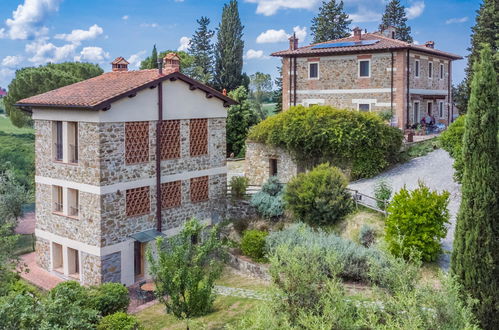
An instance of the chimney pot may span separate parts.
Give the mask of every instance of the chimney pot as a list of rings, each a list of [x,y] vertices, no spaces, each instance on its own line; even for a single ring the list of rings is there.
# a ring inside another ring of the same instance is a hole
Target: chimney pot
[[[428,48],[432,48],[433,50],[435,43],[434,41],[433,41],[427,41],[425,44],[425,46]]]
[[[354,36],[354,40],[356,41],[360,41],[362,37],[361,38],[362,34],[362,29],[358,27],[355,27],[353,30]]]
[[[296,50],[298,47],[298,41],[299,41],[297,37],[296,38],[296,33],[292,33],[294,34],[289,38],[290,48],[288,49],[292,50]]]
[[[390,38],[395,39],[396,33],[396,28],[392,26],[386,26],[388,27],[383,27],[381,33],[386,37]]]
[[[129,62],[127,61],[122,57],[117,57],[112,63],[111,61],[112,66],[112,70],[113,72],[120,71],[128,71],[128,66]]]
[[[163,62],[163,67],[165,70],[167,74],[180,71],[180,58],[177,54],[172,52],[173,53],[169,53],[164,57]]]

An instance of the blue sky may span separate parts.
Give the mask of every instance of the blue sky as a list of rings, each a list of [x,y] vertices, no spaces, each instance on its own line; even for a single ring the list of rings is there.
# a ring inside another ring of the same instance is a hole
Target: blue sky
[[[229,0],[150,0],[146,1],[118,0],[2,0],[0,6],[0,86],[6,87],[14,75],[15,69],[53,62],[72,61],[76,60],[99,63],[107,72],[110,68],[110,61],[120,55],[130,60],[133,70],[143,58],[150,54],[153,44],[160,50],[173,49],[183,49],[197,26],[196,19],[207,15],[211,20],[211,28],[215,29],[219,24],[223,4]],[[311,42],[310,30],[311,20],[317,13],[321,0],[239,0],[240,15],[244,28],[245,53],[244,70],[249,74],[259,71],[276,75],[276,68],[280,63],[280,59],[268,57],[271,52],[288,48],[287,36],[295,30],[300,39],[300,46]],[[406,7],[414,40],[420,43],[433,39],[438,49],[466,56],[471,30],[481,0],[442,0],[436,1],[400,0]],[[377,29],[380,17],[387,0],[344,0],[346,11],[355,20],[351,27],[358,26],[371,32]],[[465,60],[455,62],[453,70],[455,84],[464,78]]]

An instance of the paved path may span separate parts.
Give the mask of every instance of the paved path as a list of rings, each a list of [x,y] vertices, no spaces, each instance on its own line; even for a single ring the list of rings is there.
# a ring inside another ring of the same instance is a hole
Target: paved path
[[[221,295],[226,296],[231,296],[236,297],[253,299],[262,300],[268,300],[270,299],[268,295],[264,293],[258,292],[253,290],[238,288],[237,288],[215,285],[215,289],[214,287],[215,292]]]
[[[440,191],[445,190],[449,191],[451,195],[448,208],[451,215],[451,221],[448,232],[447,237],[442,240],[444,250],[451,251],[454,234],[456,215],[461,201],[460,185],[453,180],[454,169],[452,167],[453,161],[450,157],[447,152],[441,149],[438,149],[422,157],[419,157],[398,166],[374,178],[356,181],[350,184],[350,188],[358,191],[367,195],[374,196],[373,190],[375,183],[381,180],[385,180],[390,183],[394,191],[397,191],[405,185],[410,189],[416,188],[420,179],[432,189]],[[446,253],[441,256],[438,262],[442,268],[448,269],[450,262],[450,254]]]
[[[26,265],[29,271],[27,272],[21,272],[20,275],[23,279],[44,290],[49,290],[55,287],[59,283],[63,281],[63,279],[43,269],[36,264],[35,257],[35,253],[33,252],[21,256],[21,262]]]

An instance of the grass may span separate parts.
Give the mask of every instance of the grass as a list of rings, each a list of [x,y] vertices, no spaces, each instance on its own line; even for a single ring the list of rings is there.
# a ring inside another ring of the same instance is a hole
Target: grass
[[[14,252],[16,255],[20,255],[32,252],[34,251],[34,242],[35,244],[34,236],[30,234],[22,234],[24,235],[20,235],[19,239],[16,243],[15,247],[14,248]]]
[[[410,145],[406,150],[401,153],[401,160],[404,162],[409,160],[413,158],[424,156],[433,151],[439,148],[438,138],[433,138],[428,140],[427,140]]]
[[[347,216],[342,220],[330,228],[333,232],[342,237],[349,240],[359,243],[359,232],[363,225],[368,225],[376,231],[378,239],[384,237],[384,216],[380,213],[363,207],[359,207],[356,211],[352,213]]]
[[[34,129],[32,128],[19,128],[14,126],[11,122],[9,118],[2,115],[0,117],[0,131],[1,131],[8,134],[34,134]]]
[[[266,291],[270,284],[262,280],[251,278],[244,276],[240,275],[231,268],[230,267],[226,267],[223,272],[221,278],[216,281],[215,284],[218,285],[237,288],[246,289],[255,291],[262,292]]]

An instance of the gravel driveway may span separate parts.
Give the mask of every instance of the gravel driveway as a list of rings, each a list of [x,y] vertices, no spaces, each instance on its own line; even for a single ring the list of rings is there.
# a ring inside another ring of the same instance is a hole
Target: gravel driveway
[[[461,198],[460,187],[453,179],[454,170],[452,166],[453,161],[445,150],[438,149],[422,157],[415,158],[410,161],[400,165],[373,178],[356,181],[350,184],[350,188],[358,191],[367,195],[374,196],[373,189],[376,182],[382,179],[388,181],[395,192],[405,185],[410,189],[416,188],[420,179],[430,188],[439,191],[446,190],[450,192],[450,201],[448,206],[451,218],[447,237],[442,240],[442,246],[447,252],[451,251],[454,232],[456,217],[459,207]],[[445,269],[449,269],[450,259],[450,253],[445,253],[440,258],[438,262],[441,267]]]

